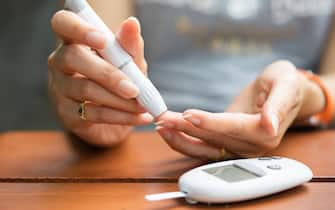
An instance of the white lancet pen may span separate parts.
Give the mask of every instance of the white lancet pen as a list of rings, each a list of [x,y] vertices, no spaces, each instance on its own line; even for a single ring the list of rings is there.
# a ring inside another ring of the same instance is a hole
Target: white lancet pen
[[[106,34],[108,38],[106,46],[104,49],[98,50],[98,52],[103,58],[117,67],[127,75],[134,84],[138,87],[140,92],[137,99],[140,104],[145,107],[147,111],[155,117],[157,117],[167,111],[167,107],[163,99],[158,91],[149,79],[140,71],[138,67],[134,62],[130,55],[123,49],[117,41],[114,35],[111,31],[95,12],[91,7],[86,0],[65,0],[65,8],[70,10],[75,13],[87,22],[95,27],[102,32]]]

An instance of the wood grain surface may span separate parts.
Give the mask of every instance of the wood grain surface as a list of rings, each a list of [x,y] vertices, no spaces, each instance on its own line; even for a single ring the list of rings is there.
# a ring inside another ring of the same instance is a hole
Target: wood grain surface
[[[189,169],[204,163],[184,156],[170,149],[156,133],[149,132],[135,133],[121,146],[111,149],[99,149],[91,147],[72,137],[67,136],[61,132],[13,132],[0,135],[0,179],[36,179],[40,178],[57,179],[71,179],[102,180],[119,179],[138,180],[149,179],[159,181],[161,180],[174,181],[183,173]],[[335,131],[322,131],[324,132],[292,133],[286,136],[279,148],[268,155],[280,155],[296,159],[303,162],[311,167],[316,177],[326,177],[335,178],[335,160],[334,156],[335,146]]]
[[[170,183],[114,183],[110,184],[86,183],[69,184],[71,183],[37,184],[13,184],[0,184],[0,210],[46,210],[57,210],[61,209],[82,210],[96,209],[101,210],[172,210],[203,209],[259,210],[282,210],[286,209],[293,210],[331,210],[335,209],[335,204],[331,198],[335,193],[335,183],[310,183],[282,193],[267,197],[255,200],[232,204],[224,204],[207,206],[207,204],[197,205],[189,205],[182,199],[169,200],[157,202],[148,202],[143,197],[148,193],[153,193],[178,190],[176,184]]]
[[[176,210],[199,209],[267,210],[280,210],[284,209],[293,210],[313,210],[317,209],[328,210],[335,209],[333,199],[335,195],[335,159],[333,154],[335,150],[335,131],[323,131],[321,132],[299,133],[291,133],[285,137],[280,147],[268,154],[290,157],[302,161],[311,167],[315,176],[312,182],[285,192],[259,199],[233,204],[211,205],[204,204],[198,205],[189,205],[182,199],[169,200],[160,202],[148,202],[143,198],[147,194],[177,190],[177,180],[180,175],[187,170],[204,163],[200,161],[191,159],[171,150],[157,134],[149,132],[135,133],[121,146],[111,149],[100,149],[89,146],[76,139],[61,132],[13,132],[0,134],[0,210],[38,210],[42,209],[57,210],[65,209],[78,210],[94,209],[105,210]]]

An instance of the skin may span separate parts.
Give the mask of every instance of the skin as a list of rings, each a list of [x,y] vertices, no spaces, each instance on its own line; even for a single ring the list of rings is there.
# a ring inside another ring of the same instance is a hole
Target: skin
[[[240,93],[228,108],[226,113],[211,113],[199,110],[187,110],[183,113],[172,117],[165,117],[159,124],[158,131],[168,143],[171,147],[183,153],[194,157],[212,159],[220,159],[222,156],[222,148],[229,154],[228,157],[235,156],[250,157],[259,156],[270,150],[276,148],[279,144],[284,134],[294,121],[303,120],[317,112],[321,111],[324,105],[323,92],[298,73],[295,67],[289,61],[278,61],[266,67],[263,73]],[[193,144],[196,140],[198,148],[203,147],[211,148],[212,152],[206,153],[198,149],[190,150],[181,143]],[[323,100],[309,100],[312,94],[312,98],[319,97]]]
[[[134,100],[138,93],[138,88],[128,79],[126,75],[97,55],[93,49],[99,49],[104,47],[106,40],[105,35],[100,33],[93,27],[84,22],[76,15],[68,11],[63,10],[56,13],[51,20],[51,25],[53,30],[62,41],[48,59],[49,69],[49,92],[53,102],[57,115],[67,130],[69,130],[89,143],[99,146],[113,146],[119,144],[129,133],[134,125],[144,125],[152,122],[153,118]],[[116,34],[117,38],[122,46],[133,58],[144,74],[146,74],[147,66],[144,56],[144,45],[139,22],[134,18],[129,18],[122,22]],[[84,101],[90,101],[85,105],[87,121],[78,118],[78,111],[79,103]]]
[[[277,147],[288,128],[294,125],[303,124],[307,118],[323,110],[325,103],[324,94],[318,85],[308,80],[299,73],[294,65],[288,61],[278,61],[267,66],[257,79],[249,84],[233,101],[225,113],[211,113],[200,110],[189,109],[182,113],[166,112],[157,119],[153,119],[134,99],[138,94],[138,89],[121,71],[98,56],[94,49],[104,48],[106,37],[91,26],[82,21],[79,17],[69,11],[58,11],[51,20],[52,29],[61,41],[49,58],[49,90],[56,112],[66,129],[80,137],[85,141],[98,146],[115,146],[122,142],[131,131],[133,126],[149,124],[156,120],[157,131],[172,149],[192,157],[209,160],[218,160],[223,158],[223,153],[228,157],[236,156],[249,157],[258,156]],[[132,1],[122,1],[112,5],[106,0],[91,1],[91,4],[103,18],[106,23],[113,29],[120,25],[116,31],[117,38],[126,51],[131,55],[144,74],[147,74],[147,64],[144,57],[144,45],[139,22],[134,18],[128,18],[124,20],[132,11]],[[322,78],[331,91],[335,99],[335,64],[330,57],[335,51],[335,36],[332,31],[328,47],[325,51],[320,71]],[[82,101],[87,101],[86,108],[87,120],[81,120],[77,112]],[[109,7],[118,8],[117,13],[111,15]]]

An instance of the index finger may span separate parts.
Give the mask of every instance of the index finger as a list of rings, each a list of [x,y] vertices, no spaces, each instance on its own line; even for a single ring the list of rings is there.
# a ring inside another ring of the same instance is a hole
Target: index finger
[[[255,144],[255,139],[260,140],[268,137],[266,130],[262,127],[261,122],[261,118],[260,114],[233,113],[211,113],[199,110],[189,110],[183,113],[183,118],[190,122],[195,126],[202,129],[212,132],[223,134],[227,136],[248,141]]]
[[[66,10],[61,10],[54,14],[51,20],[51,25],[52,29],[64,42],[68,43],[72,43],[83,44],[95,49],[101,49],[105,46],[107,39],[106,35],[98,30],[93,26],[89,24],[74,13]]]

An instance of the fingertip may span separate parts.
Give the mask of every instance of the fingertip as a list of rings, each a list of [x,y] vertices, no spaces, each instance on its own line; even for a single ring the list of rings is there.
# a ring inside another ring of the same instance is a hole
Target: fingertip
[[[141,34],[141,28],[140,23],[138,19],[132,16],[122,22],[121,25],[119,32],[117,34],[121,37],[125,35],[130,36],[137,35]]]
[[[135,24],[139,34],[141,34],[141,26],[140,22],[136,17],[132,16],[128,18],[128,22],[131,22],[131,24]]]
[[[166,122],[162,120],[159,121],[155,122],[154,124],[157,126],[162,127],[162,125]]]
[[[144,124],[152,123],[154,121],[154,117],[150,114],[148,113],[144,113],[140,115],[141,117],[141,122]]]
[[[122,47],[133,57],[135,62],[143,72],[144,71],[146,70],[146,65],[147,65],[144,58],[144,41],[142,36],[141,35],[141,31],[140,26],[138,22],[138,20],[134,20],[134,18],[128,18],[122,23],[118,32],[116,35],[119,42]]]
[[[191,114],[185,114],[187,115],[183,115],[184,120],[185,120],[191,123],[195,126],[200,126],[201,122],[201,120],[197,117]]]
[[[164,128],[164,127],[158,125],[158,126],[155,127],[155,130],[158,132]]]
[[[61,10],[59,11],[58,11],[54,14],[53,15],[50,21],[51,29],[56,33],[58,32],[59,26],[63,25],[62,24],[62,22],[65,16],[68,15],[69,11]]]
[[[193,115],[188,113],[187,114],[183,114],[182,116],[184,120],[188,120],[193,117]]]
[[[165,111],[165,112],[156,117],[156,119],[155,119],[157,123],[159,122],[163,122],[164,120],[165,118],[165,120],[168,119],[166,116],[169,111]]]
[[[103,49],[107,42],[107,35],[97,30],[96,27],[88,23],[76,14],[70,11],[62,10],[56,12],[51,19],[51,27],[54,32],[62,39],[66,42],[73,43],[83,44],[87,45],[92,48],[97,49]]]
[[[201,124],[203,120],[202,113],[204,111],[193,109],[189,109],[191,110],[186,110],[182,115],[183,119],[191,123],[195,126],[199,127]]]
[[[167,122],[169,121],[173,121],[177,119],[180,119],[181,118],[181,114],[176,112],[171,111],[167,111],[165,112],[156,118],[157,123],[159,121],[163,121]]]

